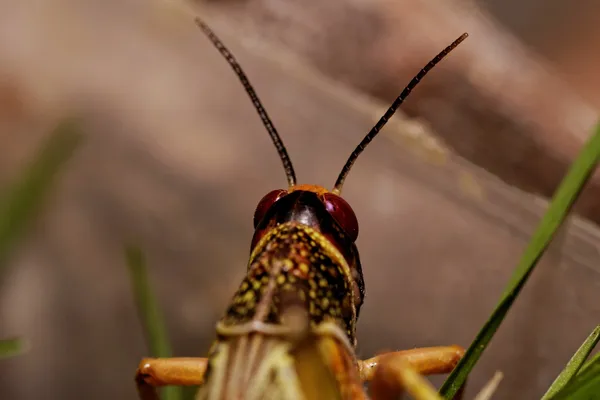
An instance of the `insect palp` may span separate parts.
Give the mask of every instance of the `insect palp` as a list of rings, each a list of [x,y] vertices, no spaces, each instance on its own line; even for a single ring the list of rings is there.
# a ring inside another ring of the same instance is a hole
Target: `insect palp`
[[[274,125],[241,67],[235,58],[213,31],[197,16],[194,20],[225,59],[238,77],[245,89],[269,134],[283,164],[289,187],[296,185],[296,178],[293,165],[281,138]]]
[[[345,180],[351,168],[358,157],[362,153],[366,147],[380,131],[412,91],[431,69],[468,37],[468,33],[464,33],[457,39],[438,54],[424,67],[419,71],[417,75],[413,78],[396,99],[385,113],[354,150],[343,167],[337,179],[332,192],[339,195]]]

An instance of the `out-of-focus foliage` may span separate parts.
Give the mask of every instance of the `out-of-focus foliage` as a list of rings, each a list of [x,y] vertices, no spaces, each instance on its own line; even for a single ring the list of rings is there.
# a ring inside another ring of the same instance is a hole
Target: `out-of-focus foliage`
[[[8,339],[0,340],[0,359],[7,358],[12,356],[17,355],[25,351],[26,345],[22,339],[17,338],[13,339]]]
[[[68,120],[60,124],[41,147],[33,160],[9,188],[3,189],[0,198],[0,274],[4,272],[11,252],[25,233],[28,226],[40,211],[47,194],[55,181],[58,173],[77,147],[82,137],[74,120]],[[25,348],[23,340],[19,339],[9,339],[0,341],[0,359],[21,353]]]
[[[22,173],[12,186],[2,191],[0,202],[0,268],[4,267],[9,254],[23,234],[29,222],[33,220],[38,213],[48,191],[54,182],[57,174],[63,165],[69,158],[82,138],[73,119],[61,123],[49,137],[40,149],[34,160]]]

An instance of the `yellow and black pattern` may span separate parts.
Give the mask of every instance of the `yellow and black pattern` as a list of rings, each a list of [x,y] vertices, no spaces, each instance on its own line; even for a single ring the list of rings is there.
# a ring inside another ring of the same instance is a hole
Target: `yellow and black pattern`
[[[350,270],[344,258],[334,245],[320,233],[311,227],[293,221],[281,224],[269,231],[256,246],[250,261],[247,275],[234,296],[222,322],[223,326],[235,326],[256,320],[266,323],[279,325],[286,304],[293,302],[299,303],[306,310],[312,328],[326,320],[335,321],[346,333],[352,344],[354,341],[356,312],[352,278]]]

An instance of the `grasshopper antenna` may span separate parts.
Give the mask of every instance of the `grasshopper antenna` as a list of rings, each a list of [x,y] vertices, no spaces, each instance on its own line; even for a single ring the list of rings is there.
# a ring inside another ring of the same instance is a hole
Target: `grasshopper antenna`
[[[418,73],[408,84],[382,117],[364,138],[352,153],[344,166],[337,179],[332,192],[338,195],[340,194],[345,180],[351,168],[358,157],[385,125],[412,91],[431,69],[432,69],[446,56],[468,37],[468,33],[464,33],[436,56],[422,69]]]
[[[283,142],[266,111],[241,67],[231,53],[216,35],[200,18],[196,17],[195,21],[216,48],[226,60],[238,77],[244,87],[269,134],[283,164],[289,187],[296,185],[296,178],[292,163]]]

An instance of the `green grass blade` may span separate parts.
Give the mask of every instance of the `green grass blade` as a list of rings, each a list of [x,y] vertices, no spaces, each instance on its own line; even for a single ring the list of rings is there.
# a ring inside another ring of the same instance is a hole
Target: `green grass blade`
[[[566,385],[566,389],[564,388],[559,391],[559,394],[554,396],[552,399],[553,400],[560,398],[562,398],[563,392],[565,390],[572,390],[568,387],[575,379],[579,379],[584,376],[593,376],[593,371],[595,370],[597,375],[598,373],[597,366],[600,362],[600,352],[598,352],[584,363],[577,373],[575,377]]]
[[[126,259],[131,278],[133,292],[135,297],[137,308],[143,324],[146,338],[152,357],[171,357],[172,353],[163,319],[149,281],[144,256],[141,250],[136,247],[130,246],[125,249]],[[182,392],[180,387],[171,386],[163,388],[162,397],[165,400],[178,400],[182,399]]]
[[[60,169],[70,157],[79,143],[82,136],[76,128],[74,121],[67,121],[60,124],[50,136],[41,148],[32,163],[27,167],[18,180],[3,192],[0,201],[0,270],[4,267],[10,252],[23,234],[28,224],[37,214],[49,189],[54,182],[56,176]]]
[[[491,316],[477,335],[464,356],[441,387],[440,392],[447,400],[453,398],[464,382],[491,340],[518,295],[559,227],[567,216],[570,209],[583,187],[595,168],[600,156],[600,125],[597,125],[595,134],[589,139],[572,165],[555,193],[549,207],[524,252],[500,300]]]
[[[582,367],[579,373],[568,382],[566,386],[555,395],[551,400],[561,400],[565,399],[574,400],[585,400],[600,399],[600,353],[591,360]]]
[[[15,338],[13,339],[6,339],[0,340],[0,359],[8,358],[17,355],[21,354],[26,351],[27,345],[25,341],[19,338]]]
[[[585,373],[587,373],[588,368],[592,367],[593,363],[600,362],[600,351],[593,356],[582,366],[577,374],[578,375]]]
[[[542,398],[542,400],[547,400],[551,398],[567,385],[577,374],[585,361],[600,339],[600,324],[592,332],[583,343],[567,364],[563,371],[560,373],[551,386]]]

